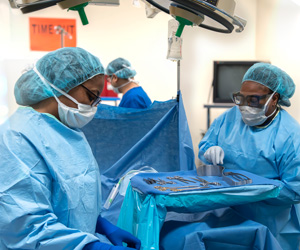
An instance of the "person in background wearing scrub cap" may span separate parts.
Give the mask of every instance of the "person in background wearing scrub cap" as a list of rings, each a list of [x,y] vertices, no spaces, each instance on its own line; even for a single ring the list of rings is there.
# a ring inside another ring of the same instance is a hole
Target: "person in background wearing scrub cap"
[[[113,87],[114,92],[123,94],[119,107],[133,108],[138,109],[144,109],[149,107],[152,103],[150,99],[146,93],[141,86],[139,86],[138,82],[133,79],[136,74],[136,70],[132,69],[129,61],[125,59],[121,58],[117,58],[108,64],[106,69],[106,73],[108,76],[107,80],[110,82]]]
[[[287,113],[281,106],[291,106],[290,99],[295,91],[295,84],[287,73],[275,66],[265,63],[256,63],[244,75],[240,91],[233,94],[233,100],[236,106],[227,111],[215,120],[199,145],[199,159],[206,164],[223,164],[226,169],[244,170],[271,179],[278,180],[281,187],[279,197],[233,207],[238,213],[246,218],[260,223],[268,227],[284,250],[299,250],[300,240],[300,128],[300,124]]]
[[[81,48],[63,48],[47,54],[39,60],[34,68],[24,73],[17,81],[15,87],[15,95],[17,103],[22,106],[0,127],[0,166],[1,170],[0,179],[0,250],[8,249],[95,250],[111,250],[140,249],[140,241],[129,233],[113,225],[101,217],[101,185],[99,169],[90,147],[80,128],[87,124],[93,117],[101,100],[100,95],[104,86],[104,69],[99,59]],[[115,246],[109,244],[101,243],[96,233],[105,235]],[[123,247],[122,242],[126,242],[128,247]]]

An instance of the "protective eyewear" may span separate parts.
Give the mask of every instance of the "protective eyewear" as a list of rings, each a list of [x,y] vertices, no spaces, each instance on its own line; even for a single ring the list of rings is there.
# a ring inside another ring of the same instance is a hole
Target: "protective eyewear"
[[[91,99],[92,104],[91,102],[91,105],[93,107],[94,107],[98,105],[101,101],[101,97],[96,95],[97,94],[95,94],[90,90],[82,84],[79,86],[81,86],[86,90],[87,90],[89,94],[90,94],[95,98]]]
[[[272,93],[271,93],[264,95],[249,95],[245,96],[243,95],[239,92],[232,94],[232,99],[235,104],[241,106],[261,107],[265,105],[263,104],[261,104],[260,101],[272,95]]]

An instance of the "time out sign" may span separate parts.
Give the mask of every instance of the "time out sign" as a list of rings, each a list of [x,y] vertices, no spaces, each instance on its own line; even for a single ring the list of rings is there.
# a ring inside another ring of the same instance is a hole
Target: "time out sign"
[[[41,18],[29,17],[30,33],[30,49],[34,51],[52,51],[62,47],[76,47],[76,19],[70,19],[48,18]]]

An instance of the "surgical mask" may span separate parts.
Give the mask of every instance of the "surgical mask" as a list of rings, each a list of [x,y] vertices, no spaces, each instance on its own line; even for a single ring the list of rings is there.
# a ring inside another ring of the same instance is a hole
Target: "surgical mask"
[[[127,85],[131,82],[136,82],[131,78],[129,78],[129,81],[125,83],[120,86],[116,87],[112,86],[114,92],[118,94],[122,92],[119,91],[119,89]],[[125,68],[131,69],[132,71],[132,68],[124,64],[122,65],[124,68],[118,70],[113,74],[117,75],[117,73],[121,71]]]
[[[125,83],[118,87],[114,87],[112,86],[114,92],[120,94],[118,93],[122,93],[118,90],[121,88],[127,85],[131,82],[130,78],[129,81]]]
[[[255,126],[263,124],[264,122],[276,112],[276,109],[268,116],[265,115],[268,104],[272,98],[275,92],[273,92],[273,93],[269,98],[265,105],[264,104],[263,108],[258,108],[247,106],[239,106],[239,109],[241,113],[244,123],[250,126]]]
[[[49,82],[40,74],[36,68],[34,68],[35,73],[36,72],[43,82],[48,84],[53,88],[71,100],[78,105],[78,109],[71,107],[68,106],[64,104],[54,95],[55,98],[58,103],[58,112],[60,120],[62,123],[71,128],[82,128],[92,120],[97,110],[97,107],[93,107],[90,105],[80,103],[75,99],[71,96],[66,93]]]
[[[78,105],[78,109],[71,107],[68,106],[64,104],[55,96],[54,96],[58,103],[58,111],[59,117],[62,123],[71,128],[81,128],[83,127],[91,121],[94,117],[97,111],[97,107],[93,107],[89,105],[79,103],[72,97],[65,93],[64,95]]]

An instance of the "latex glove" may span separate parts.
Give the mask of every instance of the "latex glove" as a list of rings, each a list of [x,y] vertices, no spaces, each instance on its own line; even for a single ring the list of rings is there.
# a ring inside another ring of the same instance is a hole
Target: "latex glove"
[[[82,249],[85,250],[134,250],[134,248],[130,248],[121,246],[113,246],[105,243],[97,242],[93,242],[88,244]]]
[[[223,164],[224,154],[224,152],[222,148],[218,146],[213,146],[209,148],[208,148],[204,154],[205,159],[209,162],[212,162],[214,166],[215,165]]]
[[[128,247],[133,248],[139,250],[141,246],[141,241],[137,238],[135,237],[131,234],[126,231],[119,228],[100,216],[99,216],[97,220],[96,231],[97,233],[105,235],[114,245],[119,246],[123,246],[123,242],[126,243]]]

